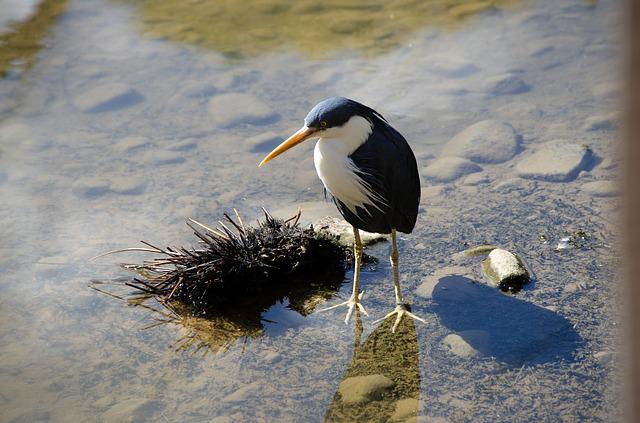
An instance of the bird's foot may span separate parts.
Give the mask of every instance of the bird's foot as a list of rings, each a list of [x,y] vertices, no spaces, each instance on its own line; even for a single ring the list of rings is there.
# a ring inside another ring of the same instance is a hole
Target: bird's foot
[[[392,328],[392,331],[394,334],[400,322],[405,315],[421,322],[428,323],[424,319],[410,312],[408,305],[401,303],[396,305],[394,310],[386,315],[382,318],[375,321],[374,324],[376,324],[394,315],[397,315],[395,322]]]
[[[360,302],[363,296],[364,292],[360,292],[357,297],[353,293],[348,300],[338,304],[317,311],[322,312],[334,309],[343,306],[347,306],[348,308],[347,315],[344,321],[346,325],[347,324],[356,306],[361,313],[367,316],[369,315]]]

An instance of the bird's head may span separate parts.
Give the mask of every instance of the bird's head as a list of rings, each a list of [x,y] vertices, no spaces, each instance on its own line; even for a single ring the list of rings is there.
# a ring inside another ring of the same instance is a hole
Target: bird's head
[[[319,138],[338,139],[363,138],[357,141],[362,141],[370,134],[375,121],[380,119],[384,122],[384,118],[372,109],[352,100],[342,97],[331,97],[317,104],[308,114],[304,120],[304,126],[268,154],[259,165],[259,167],[291,148],[308,139]]]

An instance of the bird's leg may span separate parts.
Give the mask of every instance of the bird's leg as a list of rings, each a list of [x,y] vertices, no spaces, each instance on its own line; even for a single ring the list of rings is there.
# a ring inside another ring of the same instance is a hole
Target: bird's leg
[[[396,305],[395,309],[382,318],[374,322],[374,324],[382,321],[391,316],[396,315],[396,320],[392,328],[392,332],[395,332],[403,316],[406,315],[416,320],[426,323],[426,321],[410,312],[408,305],[404,303],[400,287],[399,264],[399,255],[397,247],[396,235],[396,231],[394,228],[391,233],[392,249],[390,259],[393,274]]]
[[[321,312],[337,308],[341,306],[347,306],[348,308],[347,314],[345,320],[345,324],[347,324],[356,306],[364,315],[368,316],[368,314],[360,302],[364,293],[359,291],[360,270],[362,261],[363,251],[363,247],[359,232],[359,231],[354,225],[353,229],[354,237],[354,277],[352,294],[350,298],[346,301],[338,304],[318,311]]]

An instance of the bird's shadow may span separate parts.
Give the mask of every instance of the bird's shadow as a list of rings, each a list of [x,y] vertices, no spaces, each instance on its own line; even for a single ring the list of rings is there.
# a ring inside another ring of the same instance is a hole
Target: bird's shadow
[[[433,300],[432,309],[438,316],[443,325],[456,333],[483,356],[492,357],[501,362],[516,366],[527,364],[538,364],[563,360],[574,361],[574,352],[583,341],[569,320],[555,312],[509,295],[465,277],[454,275],[441,277],[434,287],[432,295]]]

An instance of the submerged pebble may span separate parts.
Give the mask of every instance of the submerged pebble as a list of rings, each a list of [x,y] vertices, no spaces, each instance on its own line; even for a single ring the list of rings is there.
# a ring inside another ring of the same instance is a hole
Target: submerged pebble
[[[579,172],[587,168],[593,157],[591,150],[587,146],[568,143],[562,140],[556,140],[541,145],[536,152],[522,159],[516,166],[516,170],[518,175],[523,178],[544,180],[554,182],[564,182],[572,180],[577,176]]]
[[[411,418],[417,415],[419,404],[419,400],[416,398],[407,398],[396,401],[394,412],[391,416],[390,421],[393,422],[402,422],[409,423]]]
[[[519,94],[528,91],[529,87],[520,76],[510,73],[497,75],[487,79],[484,90],[489,94],[497,96],[504,95]]]
[[[466,128],[446,143],[441,152],[441,156],[455,156],[473,161],[477,163],[501,163],[511,159],[517,153],[518,147],[518,137],[513,127],[507,123],[494,120],[485,120],[476,123]]]
[[[448,335],[443,339],[442,343],[450,352],[459,357],[464,358],[476,357],[479,353],[470,344],[466,342],[464,338],[458,334],[453,333]]]
[[[254,124],[258,125],[275,122],[279,117],[277,113],[262,101],[254,96],[248,94],[234,93],[229,93],[216,96],[211,99],[208,107],[209,113],[215,124],[224,127],[231,127],[240,124]]]
[[[73,102],[76,107],[83,112],[88,113],[97,113],[115,110],[132,106],[144,100],[144,97],[137,91],[128,85],[121,83],[110,83],[95,87],[75,97]]]
[[[483,169],[478,165],[469,160],[458,157],[444,157],[434,161],[423,170],[423,174],[427,179],[438,182],[451,182],[465,175],[480,171]]]
[[[110,182],[108,179],[99,177],[81,177],[74,182],[71,187],[72,191],[76,196],[84,198],[94,198],[99,197],[109,192]]]
[[[354,404],[366,402],[378,399],[388,392],[392,390],[395,385],[393,381],[384,375],[378,374],[363,376],[356,376],[347,378],[342,381],[339,386],[338,391],[342,397],[342,401],[348,404]]]
[[[118,153],[131,152],[148,146],[151,144],[149,139],[145,137],[139,136],[128,136],[121,139],[114,144],[114,148]]]

